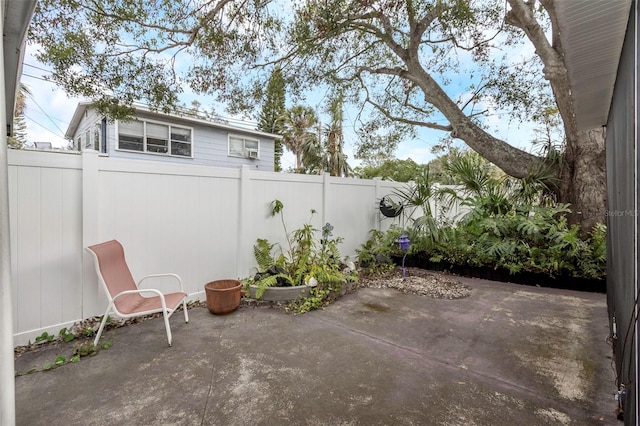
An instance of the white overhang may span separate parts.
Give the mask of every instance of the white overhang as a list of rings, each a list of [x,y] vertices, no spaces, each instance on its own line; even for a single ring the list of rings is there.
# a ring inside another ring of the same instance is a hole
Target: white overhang
[[[554,3],[556,8],[560,37],[565,55],[575,107],[577,125],[580,130],[588,130],[605,125],[607,121],[630,10],[631,0],[561,0]]]

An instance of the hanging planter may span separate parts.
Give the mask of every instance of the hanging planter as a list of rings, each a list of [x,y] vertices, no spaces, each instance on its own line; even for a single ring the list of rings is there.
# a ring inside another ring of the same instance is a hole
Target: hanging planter
[[[236,310],[240,304],[242,284],[239,280],[227,279],[222,280],[218,280],[205,284],[204,288],[205,288],[207,307],[211,313],[217,315],[230,313]]]
[[[398,216],[402,213],[404,205],[396,203],[392,200],[390,196],[385,196],[380,200],[379,207],[381,214],[385,216],[385,217],[394,218]]]

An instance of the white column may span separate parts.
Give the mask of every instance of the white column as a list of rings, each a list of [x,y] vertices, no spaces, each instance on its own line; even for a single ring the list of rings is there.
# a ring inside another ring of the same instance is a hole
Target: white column
[[[6,102],[4,66],[4,51],[0,48],[0,79],[2,83],[0,93],[0,222],[0,425],[15,425],[15,390],[14,367],[13,338],[13,304],[12,295],[9,222],[8,171],[6,124]],[[0,6],[0,22],[4,22],[4,8]]]
[[[320,227],[324,226],[329,220],[330,216],[329,212],[332,207],[330,201],[330,181],[329,183],[330,174],[325,172],[323,175],[323,186],[322,205],[321,222]]]
[[[83,248],[102,242],[99,230],[99,201],[101,195],[99,181],[99,152],[92,150],[82,150],[82,239]],[[82,319],[102,314],[106,303],[106,298],[101,298],[95,267],[91,255],[83,249],[82,256]]]
[[[250,234],[249,228],[252,224],[252,214],[257,214],[251,211],[251,198],[250,177],[251,169],[249,165],[242,165],[240,171],[239,194],[238,201],[239,199],[239,215],[236,246],[236,276],[241,277],[246,276],[249,270],[248,260],[252,252],[250,243],[247,240]]]
[[[374,177],[373,180],[375,185],[374,196],[373,204],[375,213],[375,224],[373,228],[377,229],[379,232],[381,229],[381,216],[378,210],[379,208],[379,201],[382,196],[380,193],[380,184],[382,181],[382,177]]]

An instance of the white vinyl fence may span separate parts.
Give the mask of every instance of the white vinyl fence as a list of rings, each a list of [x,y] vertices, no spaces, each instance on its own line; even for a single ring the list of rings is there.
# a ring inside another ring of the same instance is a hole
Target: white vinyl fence
[[[308,222],[318,229],[328,222],[334,226],[333,235],[345,238],[340,250],[344,256],[355,256],[357,248],[366,241],[371,229],[386,229],[399,220],[382,217],[378,209],[380,198],[393,192],[401,184],[377,180],[364,180],[255,171],[246,166],[240,169],[177,165],[153,161],[136,161],[104,157],[93,151],[78,153],[9,150],[9,183],[14,326],[14,344],[24,344],[45,331],[55,333],[77,321],[101,314],[106,307],[106,299],[99,289],[94,267],[83,247],[116,238],[124,245],[129,266],[136,280],[149,273],[172,272],[181,275],[191,299],[203,299],[203,284],[216,279],[249,277],[255,264],[252,247],[258,237],[285,244],[285,235],[280,217],[271,217],[271,202],[276,199],[283,202],[285,223],[289,233]]]

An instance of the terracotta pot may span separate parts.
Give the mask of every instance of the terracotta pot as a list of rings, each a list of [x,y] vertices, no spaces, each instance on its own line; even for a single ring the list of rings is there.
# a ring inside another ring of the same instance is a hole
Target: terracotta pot
[[[204,284],[207,306],[210,312],[217,315],[230,313],[237,309],[240,303],[242,284],[239,280],[227,279],[222,280],[218,280]]]

